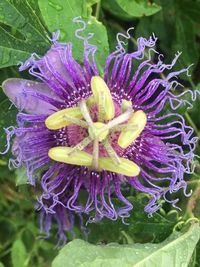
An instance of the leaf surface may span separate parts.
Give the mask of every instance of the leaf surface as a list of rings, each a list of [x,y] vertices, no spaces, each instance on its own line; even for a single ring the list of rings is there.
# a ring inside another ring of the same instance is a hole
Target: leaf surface
[[[148,243],[144,244],[125,245],[121,245],[113,243],[106,245],[93,245],[81,240],[75,240],[66,245],[60,252],[53,262],[52,267],[62,267],[67,265],[69,267],[75,266],[80,267],[122,267],[161,267],[187,267],[197,242],[198,242],[200,235],[200,229],[199,224],[194,223],[186,233],[175,232],[168,238],[164,242],[157,244]]]
[[[83,41],[75,36],[75,31],[82,28],[84,26],[80,23],[73,23],[73,19],[81,16],[84,21],[86,22],[87,26],[85,30],[78,33],[80,36],[85,37],[90,33],[94,33],[93,37],[88,42],[97,46],[97,50],[95,58],[98,66],[102,72],[105,62],[105,60],[108,54],[109,50],[107,34],[105,26],[94,17],[91,16],[90,11],[90,7],[88,10],[85,0],[76,0],[72,1],[66,0],[61,0],[47,1],[39,0],[39,6],[43,17],[45,21],[47,26],[51,32],[56,32],[54,31],[60,30],[61,33],[60,38],[61,41],[68,42],[68,41],[72,42],[73,48],[73,54],[74,58],[82,62],[83,50]]]
[[[21,239],[17,239],[13,244],[11,252],[11,255],[13,267],[23,267],[27,266],[25,264],[28,256],[26,250],[26,249],[23,242],[22,243]]]
[[[36,14],[36,12],[30,2],[26,1],[18,1],[0,0],[0,37],[0,68],[16,65],[21,62],[28,58],[32,53],[36,53],[42,55],[48,48],[50,44],[47,38],[47,33],[39,18]]]

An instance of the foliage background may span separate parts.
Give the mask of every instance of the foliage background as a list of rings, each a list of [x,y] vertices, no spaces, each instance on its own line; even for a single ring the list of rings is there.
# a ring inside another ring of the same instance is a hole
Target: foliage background
[[[120,246],[115,248],[113,254],[104,247],[99,252],[99,258],[96,262],[94,255],[97,248],[81,241],[74,241],[65,247],[57,258],[55,258],[59,251],[55,247],[57,243],[56,224],[49,239],[40,239],[38,212],[33,210],[38,192],[26,184],[26,173],[24,169],[14,170],[9,170],[7,166],[9,155],[0,158],[0,266],[11,267],[45,267],[50,266],[53,260],[53,267],[70,266],[116,266],[156,266],[162,262],[163,266],[200,266],[200,244],[198,240],[200,231],[193,218],[192,223],[186,223],[189,218],[196,217],[196,222],[200,217],[200,164],[197,157],[195,174],[187,178],[189,187],[194,193],[190,199],[186,199],[181,192],[176,196],[180,198],[179,205],[183,211],[173,210],[169,204],[164,204],[163,208],[150,219],[143,211],[148,196],[125,188],[126,194],[135,205],[127,226],[120,221],[112,222],[105,219],[99,223],[87,225],[87,241],[95,245],[113,242],[128,246]],[[116,43],[115,35],[119,32],[125,33],[129,27],[134,27],[130,41],[127,45],[128,50],[134,49],[136,42],[136,38],[141,36],[148,37],[154,32],[159,39],[157,50],[165,55],[165,62],[170,62],[177,50],[183,52],[176,68],[180,69],[193,63],[191,70],[191,76],[180,76],[185,87],[200,91],[199,59],[200,51],[200,0],[194,0],[70,0],[0,0],[0,82],[11,77],[22,77],[31,79],[27,73],[19,73],[17,64],[30,56],[33,52],[42,55],[49,49],[51,32],[61,29],[60,41],[72,41],[74,57],[81,62],[82,44],[73,35],[78,26],[71,21],[75,17],[80,16],[88,22],[88,32],[94,32],[92,42],[98,46],[98,51],[96,59],[100,70],[103,70],[104,61],[109,52],[114,50]],[[16,110],[0,90],[0,149],[3,150],[5,145],[5,135],[3,131],[3,127],[15,124]],[[192,110],[185,107],[180,108],[179,112],[183,114],[188,124],[194,127],[195,132],[200,138],[200,97],[197,97]],[[74,229],[77,238],[86,239],[85,234],[81,231],[77,220]],[[73,234],[67,233],[69,241],[73,239]],[[171,233],[172,235],[166,242],[161,244]],[[200,150],[198,145],[197,154],[199,155]],[[133,245],[138,242],[143,245]],[[146,245],[147,241],[153,243]],[[141,258],[146,260],[143,264]],[[131,258],[134,252],[135,257]],[[158,255],[154,251],[159,251]],[[88,256],[91,260],[87,261]]]

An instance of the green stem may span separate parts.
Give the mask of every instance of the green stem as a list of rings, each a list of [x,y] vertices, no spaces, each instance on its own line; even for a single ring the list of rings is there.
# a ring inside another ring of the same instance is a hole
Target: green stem
[[[125,237],[127,243],[125,244],[130,244],[130,245],[134,244],[134,242],[132,238],[123,230],[122,232],[121,230],[121,234]]]
[[[200,188],[198,185],[197,187],[192,195],[189,200],[187,204],[185,217],[194,217],[194,213],[193,212],[195,208],[197,199],[199,199],[200,195]]]
[[[193,88],[197,87],[196,86],[191,77],[189,75],[188,78]]]
[[[100,1],[96,4],[96,7],[95,16],[98,21],[99,18],[101,6],[101,0],[98,0]]]

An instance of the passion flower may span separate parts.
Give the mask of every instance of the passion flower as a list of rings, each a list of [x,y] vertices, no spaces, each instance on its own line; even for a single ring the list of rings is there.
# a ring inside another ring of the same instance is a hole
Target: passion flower
[[[136,190],[149,194],[151,198],[144,210],[150,215],[160,208],[162,203],[158,200],[163,198],[174,206],[179,199],[169,200],[166,194],[176,192],[182,187],[186,196],[186,183],[183,176],[193,172],[193,162],[196,137],[192,137],[193,129],[185,124],[184,118],[173,110],[185,102],[181,99],[182,95],[174,94],[174,90],[179,84],[176,77],[181,73],[188,72],[188,68],[170,72],[181,53],[176,54],[171,64],[163,64],[162,57],[154,49],[157,39],[153,36],[147,39],[141,37],[137,41],[137,50],[126,54],[121,38],[129,39],[130,35],[117,34],[117,49],[107,57],[103,76],[99,73],[95,60],[96,46],[89,44],[90,35],[84,38],[79,36],[80,28],[76,33],[76,37],[84,40],[83,64],[79,64],[72,56],[72,43],[59,43],[56,38],[52,39],[53,44],[47,53],[42,57],[33,54],[25,63],[20,66],[20,71],[28,69],[30,74],[37,78],[37,81],[18,79],[8,79],[3,84],[3,89],[6,94],[19,110],[17,117],[18,126],[6,129],[8,142],[7,152],[11,137],[15,135],[12,151],[16,158],[9,161],[16,167],[26,165],[29,184],[35,185],[34,175],[41,167],[45,171],[40,180],[43,192],[39,199],[42,214],[58,214],[57,219],[61,228],[64,228],[63,220],[65,212],[92,214],[89,221],[97,221],[104,217],[114,220],[119,217],[124,218],[128,216],[133,207],[122,193],[123,185],[128,185]],[[121,207],[116,208],[112,201],[115,196],[122,202]],[[145,51],[149,51],[149,58],[145,60]],[[85,27],[85,22],[79,19],[75,19],[80,23]],[[168,102],[170,109],[167,113],[165,107]],[[51,200],[45,201],[46,196],[50,196]],[[150,53],[154,52],[154,60]],[[165,77],[161,78],[164,71]]]

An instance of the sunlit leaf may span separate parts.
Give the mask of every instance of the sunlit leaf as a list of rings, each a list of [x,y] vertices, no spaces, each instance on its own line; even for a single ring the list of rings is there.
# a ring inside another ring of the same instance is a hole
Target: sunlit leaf
[[[73,45],[73,53],[74,57],[80,61],[82,61],[83,47],[83,41],[75,36],[75,31],[80,28],[82,28],[82,24],[78,23],[73,23],[73,18],[81,16],[83,20],[87,23],[87,28],[83,32],[79,33],[83,37],[88,35],[88,33],[93,33],[94,35],[89,41],[91,44],[96,45],[98,49],[96,53],[96,60],[99,67],[103,70],[104,63],[109,51],[107,34],[106,29],[101,22],[97,21],[96,18],[91,16],[90,12],[87,8],[86,1],[84,0],[76,0],[72,1],[66,0],[61,0],[47,1],[39,0],[39,6],[43,17],[50,31],[53,32],[60,30],[61,31],[60,40],[65,42],[70,41]]]
[[[155,244],[148,243],[144,244],[122,245],[114,244],[114,243],[106,245],[92,245],[82,240],[75,240],[71,242],[63,248],[53,262],[52,267],[62,267],[66,265],[69,267],[77,266],[78,267],[101,267],[105,266],[114,267],[162,267],[187,267],[197,242],[198,242],[200,234],[200,228],[198,223],[192,225],[186,233],[175,232],[167,239],[163,243]]]
[[[24,244],[21,239],[17,239],[13,244],[11,252],[12,261],[13,267],[25,267],[25,264],[28,256]]]

